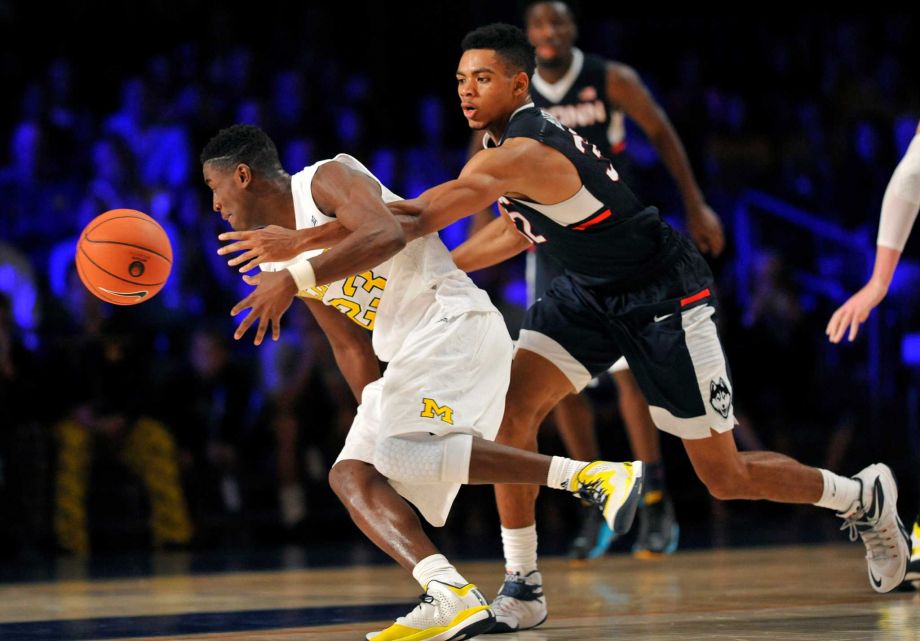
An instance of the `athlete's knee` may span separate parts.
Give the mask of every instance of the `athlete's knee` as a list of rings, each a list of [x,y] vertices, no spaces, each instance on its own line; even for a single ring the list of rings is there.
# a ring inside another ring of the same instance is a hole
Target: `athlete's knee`
[[[535,449],[538,429],[539,429],[539,421],[533,411],[526,408],[517,408],[507,404],[505,411],[495,442],[514,447],[529,449]]]
[[[738,456],[735,460],[710,462],[702,466],[696,466],[696,471],[698,476],[713,497],[721,500],[744,499],[754,498],[750,484],[750,477],[747,467]]]
[[[370,464],[357,460],[346,459],[338,462],[332,467],[328,474],[328,480],[330,487],[343,503],[347,503],[347,498],[359,494],[365,490],[372,478],[380,476],[377,470]]]

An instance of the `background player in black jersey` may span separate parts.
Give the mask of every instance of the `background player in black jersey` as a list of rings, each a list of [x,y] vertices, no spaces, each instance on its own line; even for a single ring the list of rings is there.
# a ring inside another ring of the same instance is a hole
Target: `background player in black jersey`
[[[861,536],[866,547],[870,582],[878,592],[888,592],[903,582],[909,558],[909,536],[897,514],[897,488],[889,467],[874,463],[851,478],[807,466],[776,452],[739,452],[733,438],[733,388],[713,318],[716,310],[711,273],[695,246],[660,219],[655,209],[641,205],[600,151],[532,105],[529,92],[535,52],[520,29],[498,23],[467,33],[456,75],[461,109],[471,128],[486,129],[491,145],[468,161],[459,178],[429,189],[416,199],[389,203],[391,211],[410,214],[401,221],[409,240],[433,232],[498,200],[505,210],[506,232],[494,248],[497,257],[511,257],[533,243],[540,243],[566,270],[525,316],[497,441],[535,450],[537,428],[550,409],[625,354],[649,402],[657,427],[680,436],[696,473],[714,497],[818,505],[838,512],[852,537]],[[546,617],[546,603],[534,548],[522,550],[493,605],[499,632],[538,626]],[[285,232],[269,228],[233,234],[230,251],[247,250],[233,262],[250,265],[267,260],[282,260],[310,248],[330,246],[330,230]],[[536,491],[521,485],[495,486],[502,527],[512,530],[533,526]],[[260,287],[247,299],[261,325],[271,321],[279,293]],[[355,273],[372,266],[357,256],[346,267]],[[615,491],[622,480],[613,475],[597,492]]]
[[[633,68],[582,52],[574,46],[578,31],[573,14],[564,2],[540,2],[531,3],[524,13],[527,37],[536,50],[536,72],[532,77],[531,94],[535,105],[552,114],[560,123],[572,129],[610,158],[621,177],[634,186],[628,166],[624,115],[632,119],[649,139],[680,190],[686,214],[687,229],[700,250],[718,257],[725,244],[720,220],[705,202],[676,131]],[[646,462],[643,502],[639,514],[639,531],[632,551],[641,558],[650,558],[677,548],[679,531],[671,501],[667,493],[658,432],[649,412],[649,406],[624,358],[610,370],[619,390],[619,406],[634,456]],[[585,394],[573,394],[565,397],[553,410],[553,417],[569,455],[585,460],[600,459],[591,404]],[[569,553],[576,558],[595,558],[606,551],[614,538],[596,510],[584,509],[582,525]],[[495,218],[452,253],[459,268],[469,271],[489,266],[490,237],[501,234],[504,222]],[[538,246],[527,254],[528,306],[543,295],[552,280],[564,270]],[[512,541],[518,534],[507,532],[506,537]]]

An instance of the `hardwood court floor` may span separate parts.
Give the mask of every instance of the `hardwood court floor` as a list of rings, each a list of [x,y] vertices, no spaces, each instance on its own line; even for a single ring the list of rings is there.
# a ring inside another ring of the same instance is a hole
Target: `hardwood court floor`
[[[792,640],[797,641],[920,640],[920,592],[877,595],[869,588],[861,544],[681,552],[662,561],[640,561],[624,556],[612,556],[576,567],[564,559],[544,559],[541,563],[550,610],[550,619],[538,630],[483,639],[530,641],[565,639],[594,640]],[[403,571],[389,566],[330,569],[164,576],[136,579],[0,585],[0,639],[20,641],[55,639],[219,639],[271,641],[363,639],[366,632],[387,625],[392,618],[409,610],[419,590]],[[459,563],[461,571],[490,595],[497,589],[502,570],[499,562]]]

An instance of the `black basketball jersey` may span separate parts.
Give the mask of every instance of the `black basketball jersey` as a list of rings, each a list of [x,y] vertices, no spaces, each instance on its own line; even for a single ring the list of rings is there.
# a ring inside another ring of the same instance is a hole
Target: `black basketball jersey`
[[[670,265],[679,253],[678,234],[660,218],[655,207],[645,207],[620,178],[611,162],[595,146],[542,110],[527,104],[513,114],[499,145],[514,137],[532,138],[564,154],[577,170],[583,187],[565,202],[549,205],[504,197],[499,199],[520,232],[561,265],[574,278],[586,286],[602,285],[613,290],[631,290],[650,282]],[[486,142],[490,147],[496,145],[487,135]]]
[[[531,96],[535,105],[550,113],[563,125],[572,129],[599,148],[605,156],[612,158],[618,170],[622,170],[618,155],[625,150],[625,137],[624,116],[607,94],[607,62],[601,57],[585,54],[575,48],[573,62],[569,72],[558,81],[551,84],[543,80],[538,73],[534,74],[531,84]]]

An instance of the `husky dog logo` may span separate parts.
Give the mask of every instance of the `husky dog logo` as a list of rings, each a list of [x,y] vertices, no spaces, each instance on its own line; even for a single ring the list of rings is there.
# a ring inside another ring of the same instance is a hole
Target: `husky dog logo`
[[[729,412],[732,402],[731,392],[727,384],[724,379],[720,377],[717,381],[710,381],[710,403],[715,410],[724,418],[728,418]]]

